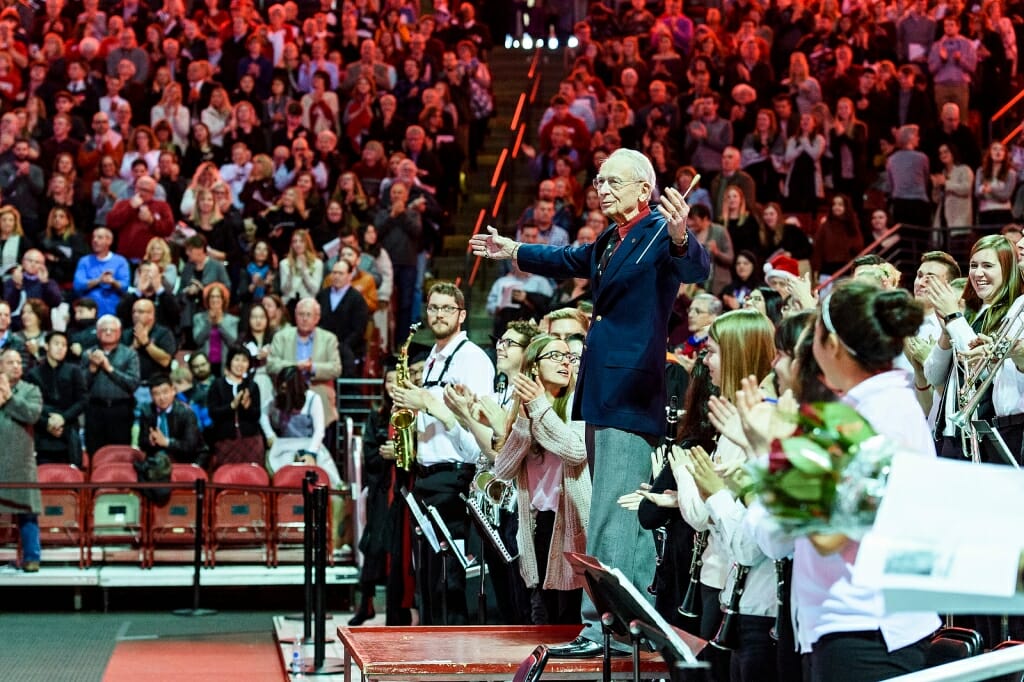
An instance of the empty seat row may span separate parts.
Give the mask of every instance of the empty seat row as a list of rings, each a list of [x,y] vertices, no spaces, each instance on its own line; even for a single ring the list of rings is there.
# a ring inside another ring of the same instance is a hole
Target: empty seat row
[[[78,546],[80,567],[91,564],[93,546],[128,545],[138,550],[140,563],[144,568],[154,565],[156,549],[164,547],[191,547],[195,544],[196,494],[195,489],[172,489],[167,504],[156,505],[128,485],[138,482],[133,464],[123,461],[94,461],[90,481],[110,485],[92,490],[48,489],[46,483],[86,483],[85,473],[73,465],[41,464],[38,469],[42,493],[42,512],[39,516],[41,540],[45,546]],[[215,566],[217,549],[223,545],[262,547],[267,566],[276,566],[279,546],[302,544],[304,532],[304,509],[302,493],[291,489],[300,488],[307,472],[315,472],[318,483],[329,484],[326,472],[318,467],[295,464],[284,467],[273,478],[273,487],[283,489],[272,493],[235,489],[229,486],[269,487],[271,482],[265,468],[250,464],[224,464],[214,472],[210,491],[201,510],[204,535],[204,563]],[[174,464],[171,473],[173,483],[194,483],[197,479],[209,480],[205,471],[194,464]],[[14,522],[7,518],[3,523],[10,525]],[[329,545],[328,557],[334,553]]]

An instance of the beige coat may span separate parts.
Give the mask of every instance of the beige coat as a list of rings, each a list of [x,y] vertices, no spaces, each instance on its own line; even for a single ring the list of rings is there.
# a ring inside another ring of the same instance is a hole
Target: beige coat
[[[538,574],[526,461],[533,451],[535,442],[542,450],[545,457],[559,457],[562,461],[562,482],[548,557],[547,572],[542,585],[543,589],[568,590],[583,588],[584,580],[575,576],[572,567],[564,557],[563,552],[586,553],[586,529],[590,512],[591,486],[583,435],[584,423],[574,421],[566,424],[556,414],[547,398],[543,396],[525,405],[528,417],[518,417],[511,433],[495,462],[495,476],[502,480],[514,480],[517,486],[519,528],[517,536],[520,571],[528,588],[536,587],[541,579]]]
[[[40,388],[24,380],[15,384],[11,398],[0,407],[0,442],[4,443],[0,455],[0,482],[38,482],[33,427],[42,412],[43,402]],[[4,500],[31,507],[31,512],[40,513],[42,508],[40,489],[0,489],[0,513],[27,513],[27,510],[3,504]]]
[[[938,206],[933,224],[936,227],[941,226],[943,213],[945,214],[945,224],[950,228],[967,227],[974,225],[972,192],[974,184],[974,173],[967,165],[960,164],[954,166],[945,183],[945,191],[937,187],[933,188],[933,200]]]
[[[322,398],[326,425],[330,425],[338,419],[336,400],[335,382],[341,375],[342,368],[337,336],[331,331],[318,327],[313,334],[312,365],[312,375],[309,386]],[[283,368],[297,364],[297,329],[292,325],[279,331],[274,335],[266,367],[269,375],[276,376]]]

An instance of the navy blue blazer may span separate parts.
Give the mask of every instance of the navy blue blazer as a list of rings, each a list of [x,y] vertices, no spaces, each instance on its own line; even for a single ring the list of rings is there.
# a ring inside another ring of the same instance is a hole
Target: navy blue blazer
[[[696,237],[690,232],[686,254],[678,257],[672,255],[666,220],[656,209],[633,227],[611,258],[602,277],[595,279],[599,259],[612,235],[613,226],[604,231],[593,244],[573,247],[552,247],[541,245],[521,245],[518,254],[519,265],[525,271],[559,279],[574,277],[591,278],[594,301],[594,312],[580,367],[572,417],[593,425],[613,428],[657,437],[664,433],[665,353],[669,317],[680,283],[704,282],[710,271],[709,255]]]

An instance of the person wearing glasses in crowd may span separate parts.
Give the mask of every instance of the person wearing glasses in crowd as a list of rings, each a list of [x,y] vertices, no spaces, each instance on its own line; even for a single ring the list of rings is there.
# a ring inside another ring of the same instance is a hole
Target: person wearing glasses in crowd
[[[572,418],[586,422],[586,447],[593,464],[593,500],[588,526],[587,554],[621,570],[626,577],[642,590],[653,578],[655,549],[652,535],[640,527],[636,515],[620,509],[616,501],[641,481],[651,480],[651,451],[664,432],[664,363],[668,320],[680,284],[706,281],[710,267],[708,252],[685,228],[689,210],[681,193],[668,186],[656,211],[649,204],[656,187],[654,167],[641,152],[618,148],[601,166],[595,180],[603,213],[614,223],[592,244],[568,248],[521,244],[500,235],[494,227],[470,240],[475,255],[496,259],[516,259],[523,270],[554,278],[589,277],[593,283],[594,301],[593,320],[578,375]],[[601,653],[599,615],[588,599],[584,599],[583,618],[587,625],[579,637],[568,645],[551,648],[552,656],[592,656]]]
[[[423,505],[436,507],[455,540],[465,539],[467,530],[467,510],[459,495],[468,495],[481,450],[471,433],[462,426],[443,400],[446,386],[459,385],[474,396],[491,394],[494,377],[494,367],[484,351],[469,340],[462,326],[466,318],[465,300],[461,291],[449,282],[437,282],[431,288],[427,299],[426,323],[436,340],[425,364],[422,388],[406,383],[393,389],[395,406],[419,411],[416,423],[418,442],[413,493]],[[445,590],[449,624],[465,624],[469,616],[465,595],[465,573],[453,565],[448,572],[446,584],[442,582],[442,558],[426,548],[420,558],[417,578],[421,603],[421,623],[425,625],[442,625],[441,590]]]
[[[507,439],[495,463],[495,475],[502,480],[514,480],[517,488],[519,569],[538,606],[533,609],[533,624],[574,624],[580,622],[583,577],[576,574],[564,556],[565,552],[584,552],[591,495],[591,482],[588,474],[583,422],[570,419],[569,410],[574,378],[572,366],[579,362],[579,356],[570,351],[567,342],[542,333],[530,343],[523,355],[521,370],[513,381],[514,402]]]
[[[481,450],[481,456],[477,468],[478,474],[487,471],[493,474],[495,460],[504,443],[510,426],[515,419],[514,404],[516,378],[520,373],[526,349],[539,333],[537,325],[532,321],[519,320],[511,322],[500,338],[495,341],[496,371],[493,394],[481,396],[472,394],[459,385],[445,387],[444,403],[452,410],[461,425],[470,430]],[[518,558],[508,565],[489,544],[484,543],[484,556],[495,591],[497,609],[503,622],[509,624],[531,624],[530,594],[519,571]],[[502,499],[495,513],[495,501],[474,485],[473,495],[487,517],[492,520],[497,519],[497,530],[510,555],[516,555],[518,550],[517,535],[519,521],[515,508]]]

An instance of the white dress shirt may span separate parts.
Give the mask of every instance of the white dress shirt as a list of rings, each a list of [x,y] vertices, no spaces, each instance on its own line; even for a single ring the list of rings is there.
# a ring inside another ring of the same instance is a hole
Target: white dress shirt
[[[493,392],[494,368],[490,359],[479,346],[469,341],[465,332],[458,332],[440,351],[435,344],[428,357],[424,370],[423,381],[429,393],[442,400],[444,385],[465,384],[476,395],[487,395]],[[446,430],[443,423],[421,410],[417,417],[418,441],[417,462],[425,467],[446,462],[462,464],[475,464],[480,455],[480,449],[471,433],[456,423],[451,430]],[[439,380],[443,385],[427,385]]]
[[[807,538],[787,536],[759,503],[753,503],[743,523],[767,556],[780,560],[793,550],[792,615],[800,651],[806,654],[823,635],[834,633],[880,630],[889,651],[905,647],[927,636],[942,624],[935,612],[910,612],[887,614],[881,591],[854,583],[852,572],[860,543],[850,540],[842,551],[826,556],[820,555]],[[897,370],[875,375],[852,388],[842,400],[860,413],[878,433],[893,439],[909,450],[925,456],[935,457],[934,444],[926,422],[904,373]]]
[[[748,511],[743,504],[734,498],[729,490],[722,490],[706,499],[706,504],[709,514],[711,535],[733,562],[719,600],[727,606],[731,598],[737,573],[737,565],[750,566],[740,603],[740,613],[744,615],[770,617],[775,617],[777,610],[777,585],[774,562],[761,551],[752,532],[747,529],[743,521]]]

